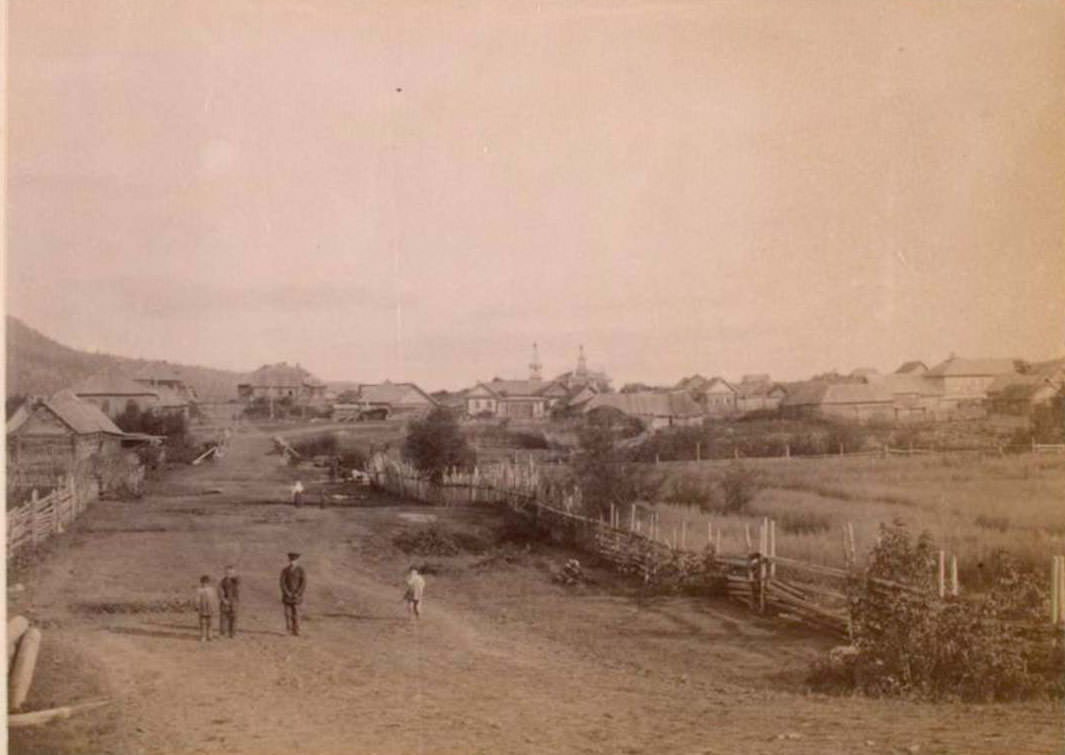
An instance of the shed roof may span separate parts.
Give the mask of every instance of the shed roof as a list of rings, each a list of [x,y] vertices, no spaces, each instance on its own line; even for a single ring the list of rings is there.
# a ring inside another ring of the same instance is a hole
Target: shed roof
[[[875,403],[892,403],[892,395],[885,387],[877,383],[828,383],[811,381],[794,387],[781,402],[781,406],[864,404]]]
[[[7,429],[8,434],[15,432],[32,416],[31,401],[37,401],[71,429],[76,434],[106,433],[116,435],[125,434],[111,420],[111,419],[93,404],[81,400],[68,388],[48,398],[27,401],[16,413],[8,424]]]
[[[184,382],[185,378],[182,372],[178,367],[167,362],[151,362],[142,365],[132,372],[131,376],[134,381],[148,380],[172,382]]]
[[[922,374],[928,372],[928,367],[923,361],[917,360],[912,360],[903,363],[895,372],[895,374]]]
[[[951,357],[930,370],[927,374],[937,377],[992,376],[1015,373],[1017,368],[1013,359],[969,359],[957,357]]]
[[[501,380],[497,379],[487,383],[478,383],[496,395],[504,398],[541,397],[553,386],[557,386],[561,395],[567,393],[566,388],[555,381],[531,380]]]
[[[929,379],[924,374],[906,373],[901,373],[895,373],[876,377],[871,382],[884,388],[892,395],[913,394],[921,396],[940,396],[943,392],[942,387],[937,381]]]
[[[694,417],[703,415],[702,409],[686,391],[646,392],[599,394],[585,404],[583,411],[588,412],[601,407],[610,407],[632,416],[677,417]]]
[[[436,401],[415,384],[407,382],[399,383],[386,382],[378,384],[365,384],[359,386],[359,399],[364,402],[397,405],[417,403],[422,404],[436,405]],[[412,392],[423,398],[424,402],[410,401],[409,399]]]
[[[323,386],[323,382],[299,365],[288,365],[285,361],[271,365],[264,365],[250,374],[246,384],[256,387],[275,388],[282,387]]]
[[[146,386],[136,382],[122,374],[113,371],[98,373],[76,384],[70,389],[75,395],[82,396],[158,396],[158,389]]]

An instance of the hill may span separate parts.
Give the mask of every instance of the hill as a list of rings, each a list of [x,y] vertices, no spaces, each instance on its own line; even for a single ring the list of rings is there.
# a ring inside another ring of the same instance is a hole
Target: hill
[[[131,372],[154,362],[108,354],[84,352],[58,343],[9,315],[6,319],[6,354],[7,396],[24,395],[49,395],[101,371],[112,370]],[[181,371],[203,401],[216,401],[236,398],[236,386],[246,378],[247,374],[204,367],[171,364]]]

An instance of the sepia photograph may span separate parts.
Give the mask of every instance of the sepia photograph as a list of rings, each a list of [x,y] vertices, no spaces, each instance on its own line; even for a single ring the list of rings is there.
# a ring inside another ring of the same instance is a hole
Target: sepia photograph
[[[5,406],[6,751],[15,755],[854,755],[1048,754],[1065,752],[1065,1],[1031,0],[2,0],[3,325]]]

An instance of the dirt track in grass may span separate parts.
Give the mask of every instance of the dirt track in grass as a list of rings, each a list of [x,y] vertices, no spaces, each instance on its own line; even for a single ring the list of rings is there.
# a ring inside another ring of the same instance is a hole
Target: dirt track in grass
[[[644,600],[606,572],[593,572],[597,583],[570,590],[550,583],[550,570],[571,554],[541,548],[514,552],[513,563],[477,566],[487,553],[428,559],[440,572],[429,576],[424,619],[413,623],[403,613],[401,576],[410,559],[391,544],[395,534],[429,515],[444,526],[480,536],[488,546],[499,515],[484,509],[429,509],[374,497],[357,506],[294,509],[283,504],[285,486],[295,473],[269,455],[269,434],[236,435],[230,455],[215,464],[171,472],[142,502],[99,502],[34,565],[16,576],[27,589],[10,595],[9,612],[26,614],[45,627],[41,663],[27,710],[107,696],[111,706],[40,730],[14,730],[9,741],[13,753],[702,753],[1059,752],[1063,738],[1060,705],[940,706],[812,695],[802,685],[806,665],[832,643],[799,630],[754,618],[731,604],[686,598]],[[218,577],[226,562],[238,563],[244,592],[238,639],[198,643],[195,616],[167,605],[190,598],[201,572]],[[301,550],[309,579],[304,637],[285,636],[276,582],[286,551]]]

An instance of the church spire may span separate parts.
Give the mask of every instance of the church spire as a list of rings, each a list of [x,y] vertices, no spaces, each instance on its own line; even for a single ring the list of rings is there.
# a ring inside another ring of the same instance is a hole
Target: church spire
[[[530,380],[537,381],[541,380],[542,376],[542,366],[540,362],[537,343],[534,342],[532,348],[532,358],[529,367]]]
[[[583,344],[579,348],[579,352],[576,375],[580,377],[585,377],[587,374],[587,367]]]

